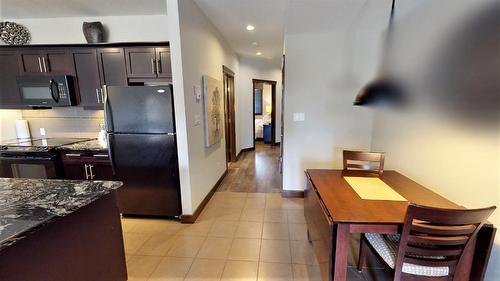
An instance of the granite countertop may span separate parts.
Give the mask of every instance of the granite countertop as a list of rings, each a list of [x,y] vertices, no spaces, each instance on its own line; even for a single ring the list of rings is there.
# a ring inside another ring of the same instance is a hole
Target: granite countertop
[[[85,181],[63,180],[27,179],[0,178],[0,249],[7,247],[14,244],[25,237],[34,232],[42,226],[58,218],[66,216],[79,209],[93,202],[121,186],[122,182],[106,181]]]
[[[59,150],[63,150],[82,151],[88,151],[103,152],[108,152],[107,143],[102,143],[100,142],[96,139],[92,139],[87,141],[79,142],[73,144],[65,145],[58,147]]]

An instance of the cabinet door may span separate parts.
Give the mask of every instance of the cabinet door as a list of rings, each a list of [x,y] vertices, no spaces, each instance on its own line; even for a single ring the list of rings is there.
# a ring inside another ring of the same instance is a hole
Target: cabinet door
[[[170,52],[170,48],[156,48],[156,63],[158,64],[157,69],[157,76],[161,78],[172,78],[171,61]]]
[[[26,74],[37,74],[44,73],[44,71],[42,59],[44,56],[43,50],[39,49],[28,49],[19,49],[19,66],[21,73]]]
[[[127,67],[127,73],[129,78],[156,78],[156,69],[155,52],[155,48],[125,48],[125,55]]]
[[[0,54],[0,75],[1,79],[0,88],[0,108],[22,108],[16,78],[17,75],[19,75],[18,58],[18,53],[15,51],[2,51]]]
[[[87,179],[85,171],[86,167],[84,163],[77,163],[71,162],[73,163],[64,163],[64,177],[65,179],[78,180],[85,180]]]
[[[113,180],[113,175],[112,168],[110,164],[94,163],[92,163],[91,170],[93,177],[94,180]]]
[[[45,50],[44,55],[42,58],[42,65],[45,72],[48,73],[55,74],[74,75],[74,66],[69,50],[61,48],[53,49]]]
[[[72,51],[73,62],[74,62],[76,73],[76,79],[78,86],[81,101],[80,106],[98,107],[102,107],[103,103],[103,97],[101,91],[101,87],[96,49],[88,48],[86,49],[78,49]]]
[[[125,60],[123,48],[103,48],[98,50],[99,71],[101,79],[101,84],[109,86],[124,86],[128,85],[127,80]]]

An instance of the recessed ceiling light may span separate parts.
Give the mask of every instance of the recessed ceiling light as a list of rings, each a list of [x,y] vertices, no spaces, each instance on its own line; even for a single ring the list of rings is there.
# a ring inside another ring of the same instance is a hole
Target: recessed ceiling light
[[[252,25],[247,25],[246,28],[246,30],[251,31],[252,31],[256,28]]]
[[[257,52],[256,55],[259,56],[263,54],[261,52]]]
[[[255,41],[251,43],[253,46],[259,46],[259,43]]]

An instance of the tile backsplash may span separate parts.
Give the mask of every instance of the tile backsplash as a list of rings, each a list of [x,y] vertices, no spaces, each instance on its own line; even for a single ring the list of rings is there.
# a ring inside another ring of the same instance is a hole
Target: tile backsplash
[[[22,118],[28,120],[30,131],[32,137],[40,137],[40,128],[45,128],[47,138],[48,137],[77,137],[86,138],[97,137],[99,130],[99,124],[104,123],[104,114],[103,110],[83,110],[83,108],[77,107],[64,107],[59,108],[36,110],[22,110]]]

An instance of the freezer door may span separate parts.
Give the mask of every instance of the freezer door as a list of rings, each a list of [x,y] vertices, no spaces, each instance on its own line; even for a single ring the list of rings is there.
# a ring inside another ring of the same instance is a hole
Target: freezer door
[[[177,216],[181,214],[179,172],[175,136],[164,134],[147,135],[135,134],[112,134],[108,136],[110,157],[115,173],[114,179],[125,183],[117,192],[118,206],[121,213],[125,214],[159,216]]]
[[[112,86],[106,87],[106,98],[105,109],[106,127],[108,132],[117,133],[125,133],[132,134],[136,133],[143,134],[151,134],[174,133],[175,129],[172,89],[171,84],[164,86]]]

